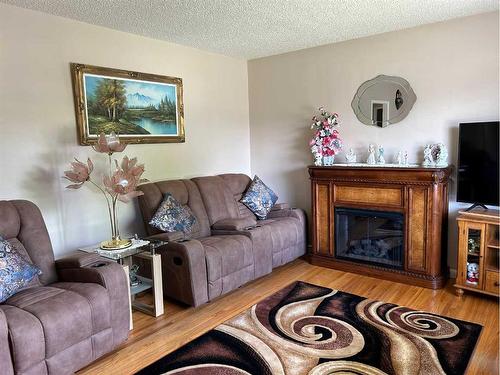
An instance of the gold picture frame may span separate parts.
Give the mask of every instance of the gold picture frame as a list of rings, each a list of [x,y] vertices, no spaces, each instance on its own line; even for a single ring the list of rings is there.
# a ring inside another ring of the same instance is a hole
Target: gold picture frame
[[[78,137],[80,145],[90,145],[95,144],[100,133],[108,134],[113,131],[120,136],[120,140],[124,143],[178,143],[185,142],[183,92],[183,84],[181,78],[157,75],[75,63],[70,63]]]

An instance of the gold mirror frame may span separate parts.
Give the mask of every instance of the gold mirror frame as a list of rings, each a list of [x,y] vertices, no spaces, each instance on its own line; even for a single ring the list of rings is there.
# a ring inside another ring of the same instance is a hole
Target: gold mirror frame
[[[172,135],[122,134],[117,133],[123,143],[139,144],[154,143],[180,143],[185,142],[183,91],[183,86],[182,79],[180,78],[143,73],[75,63],[70,64],[73,88],[75,111],[79,144],[82,145],[96,145],[98,134],[94,135],[89,134],[85,92],[84,83],[84,75],[89,74],[108,77],[134,80],[147,82],[168,84],[176,86],[176,107],[177,133]]]

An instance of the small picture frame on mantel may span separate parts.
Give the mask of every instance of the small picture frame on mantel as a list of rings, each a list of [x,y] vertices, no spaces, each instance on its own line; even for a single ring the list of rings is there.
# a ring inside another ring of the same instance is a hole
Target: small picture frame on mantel
[[[74,63],[70,63],[73,86],[75,110],[79,143],[83,145],[91,145],[96,143],[100,133],[108,134],[113,132],[119,135],[122,142],[127,143],[162,143],[175,142],[179,143],[185,141],[183,95],[183,84],[181,78],[164,76]]]

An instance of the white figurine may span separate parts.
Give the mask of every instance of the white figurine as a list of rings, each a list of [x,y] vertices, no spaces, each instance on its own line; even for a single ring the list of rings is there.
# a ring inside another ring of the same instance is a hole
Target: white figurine
[[[424,159],[422,165],[425,167],[429,167],[434,166],[434,162],[432,156],[432,146],[430,145],[426,145],[424,151]]]
[[[378,149],[378,158],[377,163],[382,165],[385,164],[384,152],[384,148],[381,146],[379,146]]]
[[[396,162],[398,165],[402,165],[402,152],[400,151],[399,150],[396,158]]]
[[[372,165],[376,164],[375,153],[375,146],[372,144],[370,144],[368,149],[369,155],[366,162],[368,163],[366,164]]]
[[[448,160],[447,162],[448,156],[448,152],[446,146],[442,143],[439,143],[433,147],[437,147],[437,152],[435,160],[434,160],[436,167],[447,167],[448,165]]]
[[[315,166],[322,166],[322,158],[321,154],[315,154],[315,160],[314,162]]]
[[[408,151],[404,151],[404,165],[407,166],[408,166]]]
[[[356,163],[356,161],[357,157],[352,148],[350,148],[348,153],[345,154],[346,162],[349,163]]]
[[[471,263],[467,262],[467,276],[466,281],[472,284],[478,284],[479,278],[479,265],[476,263]]]

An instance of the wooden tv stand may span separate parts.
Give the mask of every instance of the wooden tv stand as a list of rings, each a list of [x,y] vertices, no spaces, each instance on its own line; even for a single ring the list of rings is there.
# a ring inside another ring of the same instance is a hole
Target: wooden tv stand
[[[457,273],[455,286],[457,294],[461,296],[465,290],[472,291],[494,296],[499,296],[500,290],[499,270],[500,248],[499,239],[500,223],[499,210],[487,210],[476,208],[470,211],[460,211],[457,219],[459,230]],[[479,268],[478,271],[478,280],[471,282],[467,276],[467,262],[477,264]]]
[[[444,286],[447,278],[446,261],[448,201],[448,182],[452,168],[395,167],[343,166],[320,167],[310,166],[309,171],[312,187],[312,248],[306,257],[313,264],[414,285],[436,289]],[[401,266],[397,269],[378,264],[362,263],[339,257],[336,253],[335,212],[336,207],[382,211],[390,213],[401,213],[404,219],[404,259]]]

